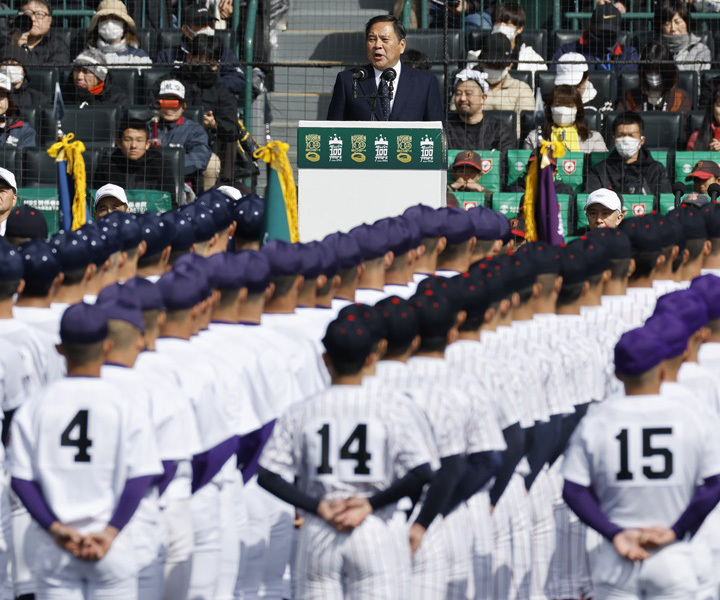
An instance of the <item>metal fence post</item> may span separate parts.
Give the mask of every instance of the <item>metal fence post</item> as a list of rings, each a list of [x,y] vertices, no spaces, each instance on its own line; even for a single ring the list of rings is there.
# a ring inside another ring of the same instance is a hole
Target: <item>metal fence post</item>
[[[258,4],[258,0],[250,0],[248,7],[248,12],[246,25],[244,51],[245,71],[245,90],[243,120],[248,130],[252,132],[252,67],[254,40],[254,34]]]

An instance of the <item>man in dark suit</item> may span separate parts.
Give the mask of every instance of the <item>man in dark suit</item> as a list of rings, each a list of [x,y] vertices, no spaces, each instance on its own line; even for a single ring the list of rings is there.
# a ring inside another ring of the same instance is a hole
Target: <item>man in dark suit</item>
[[[328,120],[367,121],[371,120],[370,102],[364,97],[378,95],[375,105],[375,121],[444,121],[444,111],[437,80],[432,74],[414,69],[399,61],[406,48],[406,31],[401,22],[390,14],[371,18],[366,25],[366,49],[370,64],[365,67],[370,76],[357,84],[357,98],[353,98],[352,70],[347,70],[338,74],[328,112]],[[388,68],[395,70],[394,91],[390,98],[390,83],[380,76]]]

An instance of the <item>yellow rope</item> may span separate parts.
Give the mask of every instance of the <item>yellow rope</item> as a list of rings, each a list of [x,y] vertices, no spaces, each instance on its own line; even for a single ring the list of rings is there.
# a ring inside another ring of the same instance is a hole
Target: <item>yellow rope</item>
[[[71,141],[75,138],[73,133],[67,133],[62,139],[51,146],[47,151],[50,156],[59,160],[63,159],[67,161],[67,173],[73,176],[75,192],[72,204],[72,230],[80,228],[86,221],[86,175],[85,162],[83,157],[83,153],[86,149],[84,145],[81,141]]]
[[[299,242],[296,186],[291,165],[287,155],[290,146],[286,143],[278,141],[271,141],[265,146],[258,148],[253,154],[254,158],[269,164],[278,174],[286,209],[288,223],[292,242]]]

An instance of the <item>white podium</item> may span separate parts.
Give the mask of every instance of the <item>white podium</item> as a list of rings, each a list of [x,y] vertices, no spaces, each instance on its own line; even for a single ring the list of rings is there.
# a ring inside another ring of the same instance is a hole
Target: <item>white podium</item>
[[[447,151],[441,122],[300,121],[298,131],[298,215],[300,240],[304,242],[321,239],[328,234],[336,231],[347,231],[360,223],[370,223],[382,217],[398,215],[410,206],[421,203],[437,208],[446,205]]]

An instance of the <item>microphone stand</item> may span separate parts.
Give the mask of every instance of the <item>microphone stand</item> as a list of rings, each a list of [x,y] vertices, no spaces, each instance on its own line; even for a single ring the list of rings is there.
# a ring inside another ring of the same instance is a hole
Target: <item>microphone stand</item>
[[[379,98],[387,97],[391,102],[393,98],[394,85],[392,80],[388,82],[388,96],[381,96],[379,92],[372,94],[359,96],[357,86],[359,79],[353,77],[352,89],[353,93],[353,99],[366,99],[370,105],[371,117],[370,121],[377,121],[375,110],[376,103]],[[388,113],[386,121],[390,118]]]

